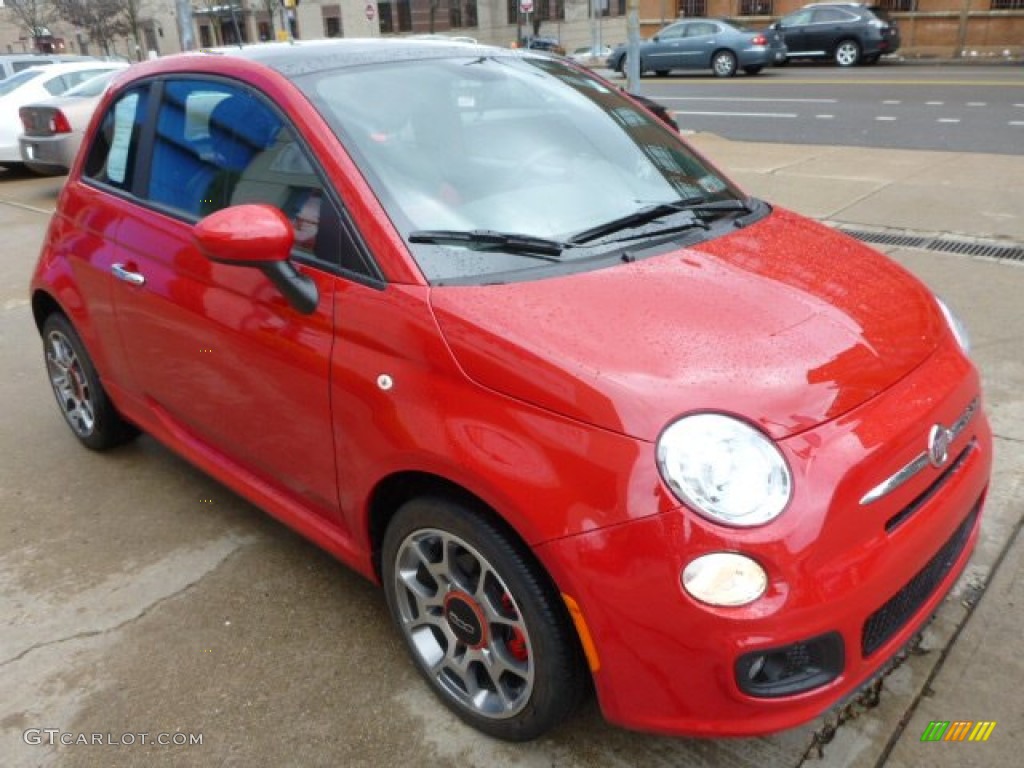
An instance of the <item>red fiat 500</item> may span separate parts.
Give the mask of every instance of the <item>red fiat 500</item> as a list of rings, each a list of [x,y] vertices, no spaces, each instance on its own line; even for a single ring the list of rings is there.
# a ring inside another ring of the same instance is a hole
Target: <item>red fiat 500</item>
[[[970,556],[990,475],[991,438],[964,332],[948,308],[902,268],[841,234],[745,194],[635,101],[571,63],[528,52],[402,41],[332,41],[187,55],[137,65],[106,94],[58,203],[32,284],[32,304],[57,402],[74,434],[90,449],[105,449],[144,431],[379,583],[414,662],[442,701],[473,726],[502,739],[531,739],[565,719],[592,683],[608,721],[672,734],[747,735],[786,729],[816,716],[870,680],[935,610]]]

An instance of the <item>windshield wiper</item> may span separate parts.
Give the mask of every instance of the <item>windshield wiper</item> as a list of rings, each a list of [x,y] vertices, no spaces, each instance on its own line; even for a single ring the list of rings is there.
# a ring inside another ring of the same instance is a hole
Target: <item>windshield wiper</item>
[[[696,218],[705,218],[701,214],[735,211],[753,212],[752,204],[740,199],[730,199],[707,202],[702,198],[692,198],[671,202],[654,204],[631,213],[578,233],[571,238],[568,243],[577,244],[585,243],[630,228],[637,227],[663,217],[680,212],[692,212]],[[684,229],[696,227],[707,227],[700,221],[695,220],[681,227]]]
[[[522,234],[501,232],[489,230],[416,230],[407,235],[409,242],[416,243],[450,244],[461,245],[473,250],[502,250],[555,262],[560,261],[559,257],[566,248],[574,248],[575,244]]]

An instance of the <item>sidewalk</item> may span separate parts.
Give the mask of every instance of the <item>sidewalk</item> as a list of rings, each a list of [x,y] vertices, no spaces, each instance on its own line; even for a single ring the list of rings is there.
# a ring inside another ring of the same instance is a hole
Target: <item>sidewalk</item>
[[[1024,723],[1024,662],[1020,652],[1024,623],[1024,534],[1017,535],[1024,513],[1024,262],[998,262],[942,253],[882,247],[956,305],[973,333],[973,355],[984,376],[988,412],[996,437],[996,463],[979,544],[969,567],[925,634],[921,650],[887,678],[879,706],[842,725],[823,749],[823,758],[808,756],[802,765],[960,768],[968,766],[995,768],[1021,765],[1014,742]],[[1024,246],[1024,156],[1016,156],[735,142],[710,134],[694,134],[686,138],[750,193],[812,217],[848,227],[977,238]],[[996,721],[988,743],[921,743],[921,737],[931,721]]]

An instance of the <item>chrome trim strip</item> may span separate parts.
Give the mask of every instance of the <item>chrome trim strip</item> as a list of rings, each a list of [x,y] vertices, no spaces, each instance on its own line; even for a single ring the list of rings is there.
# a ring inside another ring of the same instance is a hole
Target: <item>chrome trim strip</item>
[[[911,479],[931,464],[927,449],[917,456],[910,462],[891,476],[864,495],[860,501],[860,505],[865,506],[887,495]],[[948,430],[950,437],[950,445],[954,442],[964,430],[978,409],[980,400],[976,397]]]

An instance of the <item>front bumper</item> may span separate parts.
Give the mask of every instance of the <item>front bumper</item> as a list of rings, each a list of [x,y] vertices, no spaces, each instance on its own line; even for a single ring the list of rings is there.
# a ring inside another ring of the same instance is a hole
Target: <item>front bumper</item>
[[[954,459],[941,469],[931,467],[875,502],[860,504],[864,494],[919,455],[931,424],[951,425],[977,395],[978,377],[951,343],[889,391],[832,422],[781,442],[793,469],[795,494],[789,508],[775,521],[757,529],[735,530],[711,524],[685,508],[547,543],[536,550],[563,591],[577,602],[595,642],[599,667],[593,675],[605,718],[626,727],[678,735],[753,736],[794,727],[826,711],[871,679],[935,611],[965,565],[975,544],[991,466],[991,431],[980,407],[950,448]],[[722,550],[741,552],[757,560],[768,573],[769,585],[761,599],[741,608],[714,608],[696,602],[680,587],[680,571],[697,555]],[[835,668],[790,692],[771,683],[750,685],[758,655],[806,664],[823,658]]]

